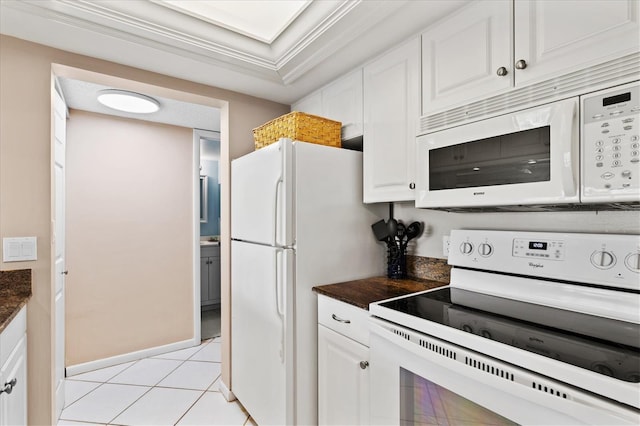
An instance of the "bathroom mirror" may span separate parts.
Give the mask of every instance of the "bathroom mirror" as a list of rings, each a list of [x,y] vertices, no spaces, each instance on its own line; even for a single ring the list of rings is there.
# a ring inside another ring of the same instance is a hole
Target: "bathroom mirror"
[[[207,223],[208,219],[208,175],[200,175],[200,223]]]

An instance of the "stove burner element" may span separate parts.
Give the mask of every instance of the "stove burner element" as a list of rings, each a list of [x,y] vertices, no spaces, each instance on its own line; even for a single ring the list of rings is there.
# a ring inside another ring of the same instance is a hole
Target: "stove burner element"
[[[379,305],[390,309],[459,329],[465,332],[496,341],[620,380],[636,383],[640,382],[640,326],[619,321],[525,303],[447,287],[432,291],[385,302]],[[589,335],[589,330],[614,329],[613,324],[625,332],[614,336],[617,340],[625,340],[624,344]],[[490,312],[454,303],[455,299],[479,301],[480,305],[490,305],[497,308]],[[529,316],[530,321],[500,315],[495,311],[510,312],[519,311],[523,317]],[[572,330],[540,324],[548,321],[554,318],[558,324],[569,325]],[[597,325],[604,322],[606,326]]]

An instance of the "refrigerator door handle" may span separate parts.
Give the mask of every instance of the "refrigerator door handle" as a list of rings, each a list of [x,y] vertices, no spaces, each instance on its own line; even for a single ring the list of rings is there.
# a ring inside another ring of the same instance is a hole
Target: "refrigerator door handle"
[[[277,246],[278,226],[279,220],[278,222],[279,204],[279,198],[280,188],[282,184],[282,176],[279,176],[275,184],[274,205],[274,217],[273,228],[274,232],[273,237],[273,246]]]
[[[284,310],[282,298],[283,298],[282,282],[284,274],[281,271],[283,263],[282,256],[283,258],[283,249],[277,249],[275,253],[275,287],[276,309],[281,321],[281,327],[280,358],[282,363],[285,364],[285,325]]]

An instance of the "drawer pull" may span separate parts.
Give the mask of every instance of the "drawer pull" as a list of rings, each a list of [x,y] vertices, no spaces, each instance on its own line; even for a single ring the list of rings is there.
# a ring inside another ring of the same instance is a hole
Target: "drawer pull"
[[[365,369],[369,366],[369,362],[367,361],[361,361],[359,364],[361,369]]]
[[[349,324],[351,322],[350,320],[342,319],[338,317],[334,314],[332,314],[332,319],[338,322]]]

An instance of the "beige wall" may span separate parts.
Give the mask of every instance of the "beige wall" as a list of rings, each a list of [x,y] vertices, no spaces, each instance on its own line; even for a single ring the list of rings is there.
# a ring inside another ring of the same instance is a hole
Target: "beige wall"
[[[66,201],[66,269],[70,271],[66,281],[66,366],[74,365],[193,338],[193,175],[193,133],[192,129],[71,110],[67,124]]]
[[[51,245],[51,80],[52,67],[72,78],[72,70],[61,68],[70,67],[151,85],[155,88],[167,88],[170,96],[179,95],[181,100],[204,103],[222,108],[221,121],[221,185],[222,225],[221,238],[223,303],[229,302],[229,166],[224,162],[253,150],[251,129],[290,110],[287,106],[224,90],[59,50],[5,36],[0,36],[0,237],[21,236],[38,236],[38,261],[0,264],[0,269],[33,268],[33,296],[28,305],[28,352],[29,424],[54,424],[52,351],[53,347]],[[228,340],[223,345],[223,379],[227,385],[231,385]],[[229,333],[229,308],[223,304],[222,332]],[[66,67],[57,67],[51,64],[61,64]],[[164,96],[168,93],[150,93]]]

